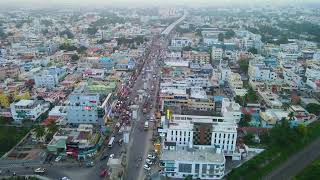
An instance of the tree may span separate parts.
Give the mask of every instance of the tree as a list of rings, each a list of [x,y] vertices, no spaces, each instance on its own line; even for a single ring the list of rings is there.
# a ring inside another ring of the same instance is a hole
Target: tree
[[[248,73],[249,61],[250,60],[244,59],[239,61],[240,70],[243,72],[247,74]]]
[[[79,60],[79,56],[77,54],[73,54],[71,57],[71,60],[75,61]]]
[[[186,46],[181,49],[184,51],[191,51],[192,49],[192,47],[190,46]]]
[[[310,103],[306,106],[306,110],[310,113],[312,113],[316,115],[320,115],[320,104]]]
[[[239,123],[239,126],[242,127],[246,127],[250,126],[249,123],[251,120],[251,115],[249,114],[244,114],[242,118]]]
[[[0,103],[1,107],[8,108],[9,108],[10,105],[9,100],[7,96],[3,94],[0,94]]]
[[[294,112],[290,112],[288,115],[290,121],[293,120],[294,120],[295,114]]]
[[[192,175],[188,175],[188,176],[183,179],[186,180],[192,180],[192,178],[193,180]]]
[[[84,52],[88,49],[84,46],[80,46],[77,50],[77,53],[81,54],[86,53]]]
[[[225,39],[230,39],[235,36],[235,32],[232,30],[228,30],[225,34]]]
[[[223,42],[224,38],[224,34],[223,33],[219,33],[218,36],[218,40],[221,42]]]
[[[45,134],[45,130],[44,126],[36,125],[38,126],[35,126],[34,130],[37,140],[40,140]]]
[[[98,29],[94,27],[90,27],[86,29],[88,30],[86,32],[90,35],[95,35],[97,33]]]
[[[53,134],[54,133],[58,130],[58,126],[57,126],[56,122],[52,121],[47,125],[48,131],[48,132]]]

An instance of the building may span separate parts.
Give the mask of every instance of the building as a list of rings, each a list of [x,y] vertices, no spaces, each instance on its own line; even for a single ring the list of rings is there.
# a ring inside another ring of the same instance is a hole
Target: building
[[[249,61],[248,74],[250,78],[250,80],[255,81],[273,81],[277,79],[277,73],[272,70],[272,68],[266,66],[264,62],[255,62]]]
[[[165,147],[162,151],[160,157],[160,167],[164,167],[164,172],[166,176],[174,178],[185,178],[190,175],[194,179],[198,178],[201,179],[222,179],[224,175],[225,165],[225,158],[220,149],[211,148],[203,149],[205,150],[192,148],[182,147],[178,147],[171,143],[166,143]]]
[[[271,128],[273,127],[280,121],[284,118],[288,118],[289,112],[281,109],[268,109],[265,111],[261,111],[259,114],[261,122],[261,126],[264,128]]]
[[[97,124],[98,122],[98,111],[99,97],[98,93],[91,93],[73,92],[73,93],[69,95],[67,102],[67,109],[66,107],[67,114],[66,118],[68,123],[77,124],[81,124],[85,123],[92,124]]]
[[[222,102],[221,111],[222,116],[226,118],[234,119],[237,122],[235,123],[239,123],[240,120],[242,115],[241,108],[241,106],[239,104],[229,100],[228,98],[223,98]]]
[[[18,65],[10,63],[11,64],[0,64],[0,80],[3,81],[7,79],[7,78],[16,79],[18,78],[21,72],[20,71],[20,67]]]
[[[63,68],[49,68],[49,69],[41,71],[34,75],[35,86],[39,88],[40,87],[45,87],[49,89],[51,89],[57,86],[60,80],[61,81],[63,79],[66,74],[66,70]]]
[[[211,53],[211,57],[212,61],[220,61],[223,57],[223,50],[224,49],[220,48],[213,47]]]
[[[193,43],[191,39],[186,37],[177,37],[171,40],[171,46],[176,47],[181,47],[192,46]]]
[[[182,115],[173,114],[168,121],[166,117],[162,117],[161,121],[162,127],[158,132],[163,133],[164,141],[162,142],[169,142],[174,143],[178,146],[183,146],[188,147],[188,146],[201,148],[202,147],[220,147],[223,153],[227,156],[233,156],[236,152],[237,126],[234,119],[224,117],[204,116]]]
[[[258,93],[259,95],[266,104],[268,107],[275,108],[281,108],[283,104],[282,103],[279,99],[279,96],[276,94],[269,91],[262,91],[258,90]]]
[[[44,113],[49,109],[49,104],[48,104],[43,101],[33,100],[22,100],[13,103],[10,105],[12,117],[16,122],[20,122],[23,120],[30,120],[34,121],[36,120]]]
[[[209,64],[210,62],[210,54],[206,52],[192,51],[183,51],[183,58],[188,59],[186,60],[191,60],[196,63],[203,64]]]
[[[76,128],[60,128],[54,135],[52,139],[47,146],[47,150],[53,154],[65,156],[70,156],[79,160],[85,160],[91,157],[96,153],[103,143],[103,139],[100,134],[100,131],[95,130],[92,125],[88,124],[81,124]]]

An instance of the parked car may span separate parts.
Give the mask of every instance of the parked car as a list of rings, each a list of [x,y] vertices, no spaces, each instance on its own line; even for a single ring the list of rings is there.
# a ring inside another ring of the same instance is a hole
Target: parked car
[[[103,169],[100,173],[100,177],[106,177],[107,175],[107,169]]]
[[[92,161],[88,161],[90,162],[86,162],[85,166],[88,167],[93,167],[94,166],[94,162]]]
[[[55,160],[55,162],[59,162],[62,158],[62,156],[58,156]]]
[[[146,163],[150,165],[152,165],[153,164],[151,160],[150,159],[146,159]]]
[[[109,157],[109,159],[113,159],[114,158],[114,154],[111,154]]]
[[[149,171],[150,170],[151,170],[150,166],[146,164],[144,165],[144,169]]]
[[[153,160],[154,159],[157,157],[151,154],[148,154],[147,156],[148,158]]]
[[[61,180],[72,180],[70,178],[66,177],[62,177]]]
[[[100,160],[101,161],[106,160],[108,157],[108,155],[105,155],[101,157]]]

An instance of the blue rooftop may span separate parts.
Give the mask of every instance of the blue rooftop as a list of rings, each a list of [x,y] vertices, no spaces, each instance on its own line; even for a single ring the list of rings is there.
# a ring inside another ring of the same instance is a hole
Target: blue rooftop
[[[98,62],[107,63],[114,61],[109,57],[102,57],[98,60],[100,61]]]

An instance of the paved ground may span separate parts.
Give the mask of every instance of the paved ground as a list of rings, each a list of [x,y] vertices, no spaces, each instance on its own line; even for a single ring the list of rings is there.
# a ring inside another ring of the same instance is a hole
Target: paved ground
[[[301,151],[294,155],[279,167],[273,171],[267,176],[263,179],[268,180],[277,180],[290,179],[296,175],[314,160],[318,158],[320,155],[320,150],[319,152],[320,146],[320,138],[319,138],[307,146]]]

